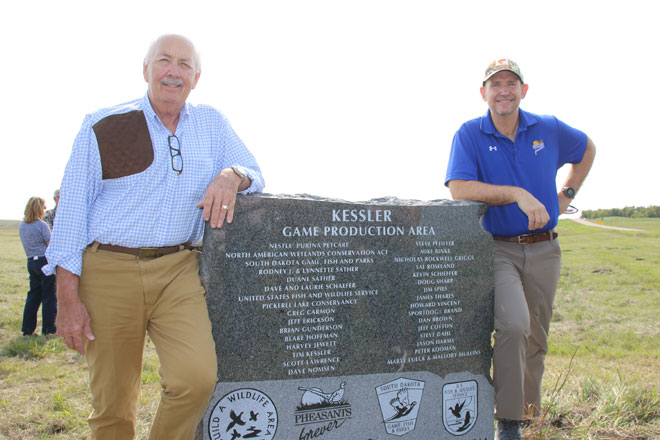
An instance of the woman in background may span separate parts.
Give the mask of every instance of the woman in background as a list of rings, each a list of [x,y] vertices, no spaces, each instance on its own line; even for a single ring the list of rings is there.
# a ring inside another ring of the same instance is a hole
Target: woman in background
[[[24,218],[19,228],[19,233],[27,258],[27,267],[29,275],[30,287],[27,296],[23,316],[22,329],[23,335],[32,335],[36,329],[37,321],[37,314],[40,304],[42,304],[42,332],[43,336],[56,333],[55,322],[57,307],[55,292],[55,275],[47,276],[40,270],[47,263],[45,254],[50,238],[50,230],[48,226],[42,219],[45,212],[45,200],[39,197],[31,197],[28,202],[25,209]]]

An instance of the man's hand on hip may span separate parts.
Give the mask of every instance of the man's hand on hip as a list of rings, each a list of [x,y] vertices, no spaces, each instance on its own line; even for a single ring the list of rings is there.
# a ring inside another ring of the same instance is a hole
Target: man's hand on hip
[[[559,208],[559,213],[562,214],[566,212],[569,206],[573,199],[566,197],[562,191],[561,190],[558,194]]]

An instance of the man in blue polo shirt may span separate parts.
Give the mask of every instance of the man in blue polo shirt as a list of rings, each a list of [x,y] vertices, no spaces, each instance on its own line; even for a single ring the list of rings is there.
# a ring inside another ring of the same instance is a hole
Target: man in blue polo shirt
[[[495,260],[495,340],[493,360],[497,427],[496,440],[520,439],[521,420],[539,413],[544,359],[548,349],[547,338],[555,293],[560,273],[561,253],[555,230],[559,215],[566,210],[590,170],[595,154],[594,144],[584,133],[567,125],[552,116],[541,116],[523,111],[518,107],[528,91],[518,64],[508,59],[499,59],[491,63],[486,70],[480,93],[490,109],[485,115],[464,123],[454,136],[445,182],[454,199],[480,201],[490,205],[484,217],[484,228],[493,235]],[[561,191],[556,188],[556,172],[565,164],[569,164],[570,169]]]

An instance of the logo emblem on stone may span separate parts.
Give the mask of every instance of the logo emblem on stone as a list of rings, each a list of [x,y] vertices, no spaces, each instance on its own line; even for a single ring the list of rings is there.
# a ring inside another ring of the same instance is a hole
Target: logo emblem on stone
[[[478,397],[478,386],[476,381],[472,380],[463,382],[445,384],[443,387],[443,423],[446,430],[457,437],[470,431],[474,426],[477,419]]]
[[[301,427],[299,438],[302,439],[314,438],[327,433],[338,430],[344,423],[348,419],[352,418],[352,409],[350,405],[344,397],[346,382],[341,382],[338,388],[326,390],[316,387],[311,387],[299,386],[297,390],[302,391],[301,400],[295,411],[295,425]]]
[[[274,438],[278,423],[277,411],[272,401],[266,394],[254,389],[245,388],[232,391],[221,398],[214,407],[209,417],[208,422],[209,437],[213,440],[226,440],[249,439],[270,440]]]
[[[425,382],[412,379],[400,378],[391,382],[376,387],[376,390],[386,431],[390,435],[403,436],[414,429],[422,396]]]

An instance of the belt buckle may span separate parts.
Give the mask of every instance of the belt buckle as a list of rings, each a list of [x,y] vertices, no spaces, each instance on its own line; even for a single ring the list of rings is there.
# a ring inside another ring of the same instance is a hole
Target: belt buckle
[[[529,236],[531,234],[524,234],[517,236],[518,245],[519,244],[527,244],[521,240],[523,240]]]
[[[157,258],[161,256],[159,248],[140,248],[139,253],[139,258]]]

